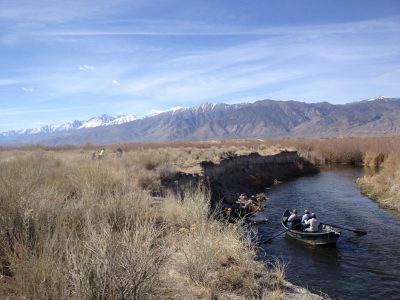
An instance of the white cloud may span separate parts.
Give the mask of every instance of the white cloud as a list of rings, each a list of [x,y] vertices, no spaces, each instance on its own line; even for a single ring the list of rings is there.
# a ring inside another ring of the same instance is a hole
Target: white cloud
[[[317,28],[314,26],[280,26],[258,27],[225,25],[220,23],[200,22],[189,22],[182,20],[137,20],[133,23],[127,23],[130,25],[123,27],[106,25],[99,28],[72,28],[59,30],[57,29],[44,30],[40,33],[47,36],[250,36],[289,35],[293,37],[301,35],[310,36],[310,35],[319,36],[326,34],[373,33],[395,33],[400,32],[399,23],[399,18],[385,18],[362,21],[349,22],[336,24],[329,24],[321,25]]]
[[[190,105],[195,102],[219,99],[241,98],[258,94],[268,97],[297,99],[311,96],[315,99],[333,100],[341,98],[342,91],[334,91],[328,99],[321,89],[313,85],[311,95],[309,81],[320,76],[326,78],[341,78],[350,83],[365,79],[372,69],[378,74],[387,74],[387,85],[392,87],[394,75],[389,70],[396,70],[399,66],[396,56],[400,47],[382,36],[380,43],[372,43],[368,37],[361,34],[355,34],[360,26],[364,32],[374,27],[386,29],[389,33],[395,21],[376,20],[368,22],[354,22],[351,30],[342,25],[329,25],[317,27],[292,27],[270,28],[272,34],[275,29],[277,34],[263,37],[257,36],[249,40],[239,40],[232,44],[222,44],[217,47],[181,50],[174,47],[166,48],[144,48],[125,40],[120,48],[128,48],[131,52],[124,53],[104,64],[95,66],[87,64],[78,65],[81,74],[57,71],[64,65],[53,67],[52,72],[40,69],[41,73],[54,73],[51,77],[40,80],[52,91],[56,91],[58,96],[83,92],[101,93],[107,96],[119,96],[132,98],[137,103],[150,100],[159,103],[169,102],[176,105]],[[106,42],[100,53],[113,53],[115,45],[110,48]],[[40,76],[34,75],[32,80],[24,83],[38,85],[37,81]],[[292,86],[303,85],[304,89],[294,90]],[[113,78],[125,78],[122,85],[118,80]],[[87,77],[87,72],[95,71],[91,75]],[[374,74],[374,82],[380,79]],[[287,95],[293,90],[293,95]]]
[[[94,71],[96,68],[94,66],[88,65],[79,65],[78,68],[80,71]]]
[[[127,22],[106,23],[98,28],[89,28],[91,24],[74,28],[70,25],[38,28],[38,35],[57,35],[57,31],[65,31],[67,35],[77,35],[76,39],[68,37],[67,41],[83,46],[79,53],[79,62],[96,62],[96,66],[88,64],[77,65],[75,58],[70,61],[58,61],[51,65],[30,70],[31,76],[23,78],[21,85],[30,86],[53,93],[54,97],[82,93],[100,93],[106,97],[117,96],[121,99],[129,97],[137,106],[140,102],[144,110],[149,109],[149,102],[154,101],[162,108],[167,101],[172,105],[191,105],[197,102],[218,99],[236,99],[256,95],[278,98],[325,98],[325,83],[317,79],[321,86],[310,84],[315,78],[322,77],[327,81],[340,78],[349,83],[357,83],[371,76],[376,84],[385,84],[390,89],[381,93],[393,93],[395,73],[389,71],[399,69],[397,54],[400,48],[393,40],[393,32],[400,31],[399,19],[393,18],[348,23],[311,26],[230,27],[220,24],[216,26],[199,22],[142,20]],[[174,44],[156,42],[142,43],[128,37],[122,37],[109,43],[113,37],[95,37],[87,43],[79,35],[109,35],[147,34],[155,35],[208,35],[217,34],[236,35],[250,34],[246,39],[239,38],[230,43],[217,43],[211,47],[203,43],[196,49],[189,47],[178,47]],[[333,90],[327,100],[339,99],[344,91]],[[100,63],[105,54],[110,55],[106,63]],[[373,43],[369,36],[371,32],[378,41]],[[0,86],[10,84],[10,81],[0,81]],[[71,70],[70,66],[77,66],[79,71]],[[368,75],[372,70],[378,74],[373,76]],[[124,78],[122,83],[113,78]],[[53,33],[47,28],[55,28]],[[360,93],[359,88],[353,93]]]
[[[35,89],[31,88],[22,87],[21,90],[28,93],[32,93],[35,91],[33,90]]]

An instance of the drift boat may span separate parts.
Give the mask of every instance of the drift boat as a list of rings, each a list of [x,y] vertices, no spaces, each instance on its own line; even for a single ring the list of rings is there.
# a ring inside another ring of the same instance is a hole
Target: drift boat
[[[340,236],[340,232],[336,230],[332,227],[328,225],[322,225],[322,229],[318,232],[308,232],[299,230],[295,230],[289,229],[287,222],[288,219],[291,214],[289,210],[285,210],[282,216],[281,222],[283,226],[287,230],[286,234],[291,237],[304,243],[315,245],[335,245],[337,241]]]

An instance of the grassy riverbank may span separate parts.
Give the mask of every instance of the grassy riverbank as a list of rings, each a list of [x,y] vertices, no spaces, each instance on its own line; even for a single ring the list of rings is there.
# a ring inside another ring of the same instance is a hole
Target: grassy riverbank
[[[383,207],[400,211],[400,137],[389,137],[387,138],[353,138],[322,140],[310,140],[307,146],[297,145],[300,151],[305,151],[304,155],[315,162],[328,164],[335,163],[355,164],[362,165],[366,168],[369,174],[357,180],[362,192],[379,203]]]
[[[304,156],[317,163],[322,164],[332,164],[334,163],[363,165],[367,170],[369,174],[357,180],[362,192],[379,203],[383,207],[400,211],[400,137],[383,137],[381,138],[353,138],[318,140],[310,140],[303,144],[299,141],[297,143],[289,143],[290,146],[299,148]]]
[[[400,159],[395,155],[389,155],[387,159],[382,163],[382,169],[369,176],[365,176],[357,181],[361,189],[361,191],[369,197],[377,201],[381,205],[386,208],[392,209],[400,212]]]
[[[191,169],[197,160],[212,159],[223,156],[226,150],[186,148],[155,148],[137,149],[127,152],[119,159],[111,151],[101,160],[91,160],[91,151],[76,148],[56,151],[20,150],[1,150],[0,158],[0,298],[58,299],[66,298],[83,299],[280,299],[286,295],[285,268],[280,262],[274,262],[269,267],[256,259],[257,250],[245,233],[241,224],[229,224],[210,213],[210,196],[208,191],[201,187],[195,187],[185,192],[181,199],[171,195],[161,202],[155,202],[149,195],[159,188],[160,178],[181,168]],[[296,290],[295,294],[304,296],[305,291]],[[243,148],[237,151],[250,151]]]
[[[362,192],[379,203],[383,207],[400,211],[400,137],[389,137],[387,138],[358,138],[337,139],[317,141],[310,141],[308,148],[301,148],[307,150],[307,154],[311,160],[322,161],[326,163],[335,163],[362,164],[367,170],[369,174],[357,180]]]

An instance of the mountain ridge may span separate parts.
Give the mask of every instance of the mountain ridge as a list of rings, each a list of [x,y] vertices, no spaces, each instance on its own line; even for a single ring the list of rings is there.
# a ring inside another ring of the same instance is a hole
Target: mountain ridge
[[[107,115],[102,116],[106,121],[100,126],[96,126],[95,120],[86,127],[70,130],[34,133],[17,136],[0,136],[0,145],[40,144],[53,146],[70,144],[77,145],[88,143],[101,144],[136,142],[161,142],[185,140],[198,140],[244,138],[315,137],[367,136],[400,135],[400,98],[380,97],[344,104],[332,104],[327,102],[313,103],[307,103],[296,101],[259,100],[252,103],[229,104],[219,103],[215,104],[206,103],[193,107],[182,107],[150,116],[129,118],[120,123],[107,119]]]
[[[106,114],[103,114],[100,116],[93,117],[87,120],[76,120],[58,125],[56,124],[45,125],[38,128],[34,128],[18,130],[14,130],[5,132],[0,132],[0,135],[7,136],[28,134],[49,133],[54,132],[74,130],[96,127],[107,126],[126,123],[141,118],[134,114],[128,115],[118,115],[116,118]]]

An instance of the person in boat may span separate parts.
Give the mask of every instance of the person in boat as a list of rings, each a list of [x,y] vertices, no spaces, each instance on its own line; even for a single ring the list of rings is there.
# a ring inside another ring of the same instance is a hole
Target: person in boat
[[[311,218],[305,222],[305,225],[310,227],[305,229],[305,231],[310,232],[318,232],[319,230],[320,222],[317,218],[315,213],[312,213],[311,216]]]
[[[304,216],[303,214],[301,222],[303,227],[305,228],[306,222],[307,221],[311,218],[311,216],[310,212],[306,209],[304,211]]]
[[[290,222],[291,225],[290,226],[291,229],[301,229],[301,217],[298,215],[297,210],[293,210],[291,215],[290,215],[288,219],[288,223]]]

